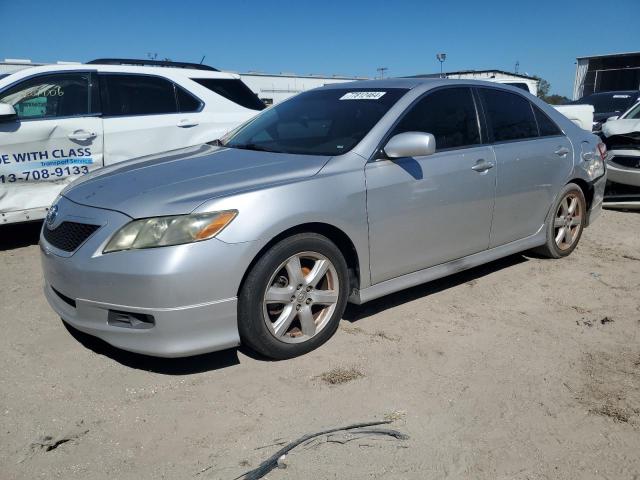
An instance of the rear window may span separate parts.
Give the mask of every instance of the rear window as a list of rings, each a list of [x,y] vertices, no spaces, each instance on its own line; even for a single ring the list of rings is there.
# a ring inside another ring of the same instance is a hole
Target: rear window
[[[192,80],[208,89],[237,104],[249,109],[256,110],[263,110],[265,105],[241,80],[237,79],[192,78]]]
[[[561,129],[541,110],[537,106],[533,105],[536,120],[537,120],[540,136],[551,136],[562,135]]]
[[[199,111],[202,105],[201,101],[180,87],[176,86],[176,96],[178,104],[178,108],[179,112],[184,113],[195,112]]]
[[[493,136],[493,140],[497,142],[504,141],[511,141],[538,137],[538,130],[535,117],[529,101],[518,94],[509,92],[491,89],[480,89],[484,102],[485,110],[490,130]]]

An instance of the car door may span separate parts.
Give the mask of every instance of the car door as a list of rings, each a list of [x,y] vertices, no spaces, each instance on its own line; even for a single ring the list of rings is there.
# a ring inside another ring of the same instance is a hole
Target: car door
[[[486,118],[488,131],[497,162],[497,187],[490,247],[495,247],[533,235],[542,227],[555,195],[571,168],[573,161],[573,145],[549,117],[522,95],[499,89],[481,88],[479,92]]]
[[[107,165],[130,159],[177,149],[200,143],[199,119],[198,113],[204,105],[199,99],[164,77],[136,74],[100,73],[100,80],[104,119],[105,145],[105,161]]]
[[[370,234],[371,282],[376,283],[485,250],[488,246],[494,197],[496,172],[492,149],[482,144],[476,102],[469,87],[440,88],[428,93],[411,106],[390,133],[388,137],[408,131],[419,131],[433,134],[436,140],[436,152],[429,156],[389,160],[380,156],[366,165],[367,203]]]
[[[94,88],[94,73],[85,71],[46,74],[30,77],[0,92],[0,101],[12,105],[18,114],[15,119],[0,124],[0,213],[25,211],[24,217],[17,220],[26,220],[43,216],[44,208],[49,206],[65,185],[79,176],[103,165],[103,132],[98,103]],[[35,212],[27,213],[33,209],[42,209],[39,215]]]

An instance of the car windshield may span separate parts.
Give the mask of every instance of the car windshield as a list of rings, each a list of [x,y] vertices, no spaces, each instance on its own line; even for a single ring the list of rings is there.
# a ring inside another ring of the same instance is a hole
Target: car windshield
[[[640,102],[639,102],[625,114],[622,118],[629,119],[640,119]]]
[[[295,154],[335,156],[346,153],[359,143],[378,121],[407,90],[396,88],[332,88],[304,92],[289,100],[264,111],[221,143],[226,147]]]
[[[622,92],[616,93],[612,93],[591,95],[571,103],[578,104],[589,104],[593,106],[595,113],[619,112],[623,112],[629,108],[637,99],[638,96],[630,93]]]

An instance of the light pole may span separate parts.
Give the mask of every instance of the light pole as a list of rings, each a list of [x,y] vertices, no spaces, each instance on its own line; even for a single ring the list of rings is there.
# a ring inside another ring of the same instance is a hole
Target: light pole
[[[440,63],[440,76],[442,79],[443,75],[443,64],[446,59],[446,53],[438,53],[436,56],[437,59]]]
[[[388,70],[388,67],[380,67],[376,69],[378,71],[380,75],[380,79],[383,79],[384,77],[384,72]]]

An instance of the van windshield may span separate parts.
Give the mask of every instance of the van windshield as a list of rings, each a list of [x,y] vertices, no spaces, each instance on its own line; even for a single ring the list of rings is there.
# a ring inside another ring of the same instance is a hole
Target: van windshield
[[[346,153],[359,143],[388,110],[406,93],[408,89],[394,88],[332,88],[304,92],[289,100],[268,109],[263,112],[222,142],[225,147],[297,154],[333,156]]]

